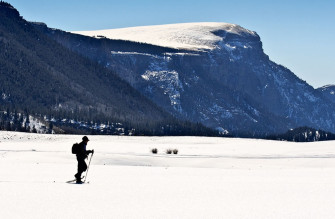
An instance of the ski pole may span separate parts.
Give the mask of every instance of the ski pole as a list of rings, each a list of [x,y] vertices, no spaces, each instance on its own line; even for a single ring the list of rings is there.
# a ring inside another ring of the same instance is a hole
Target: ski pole
[[[86,174],[84,182],[85,183],[87,178],[89,167],[94,153],[92,153],[89,163],[86,173]]]

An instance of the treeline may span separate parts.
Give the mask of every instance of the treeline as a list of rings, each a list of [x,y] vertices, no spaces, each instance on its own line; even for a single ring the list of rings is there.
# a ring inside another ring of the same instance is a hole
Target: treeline
[[[120,135],[143,136],[223,136],[216,131],[212,129],[205,127],[201,124],[198,123],[182,122],[175,120],[168,120],[161,122],[149,122],[144,126],[141,124],[133,124],[126,122],[122,123],[118,122],[104,121],[106,122],[96,121],[91,121],[87,122],[83,121],[79,121],[68,119],[54,119],[51,121],[48,120],[49,124],[53,124],[54,130],[57,134],[56,128],[58,128],[58,132],[60,131],[65,134],[79,134],[102,135]]]
[[[76,118],[72,117],[64,118],[66,117],[57,117],[48,115],[34,114],[29,114],[27,110],[20,113],[16,111],[12,112],[8,109],[5,111],[0,111],[0,130],[26,132],[50,134],[54,133],[59,134],[79,134],[102,135],[121,135],[144,136],[220,136],[219,133],[198,123],[182,122],[175,120],[167,120],[161,123],[157,122],[158,123],[149,122],[144,126],[140,124],[132,124],[128,122],[120,123],[122,122],[95,120],[78,120],[79,117]],[[40,126],[35,127],[36,123]]]
[[[30,124],[30,117],[28,113],[22,114],[24,113],[18,113],[16,110],[14,113],[10,113],[8,110],[5,112],[0,112],[0,130],[13,131],[24,132],[28,132],[37,133],[37,130],[35,126]]]
[[[317,130],[309,127],[300,127],[298,128],[292,129],[283,134],[275,135],[268,136],[267,139],[274,140],[288,141],[297,142],[311,142],[320,141],[335,140],[335,134],[321,130]]]

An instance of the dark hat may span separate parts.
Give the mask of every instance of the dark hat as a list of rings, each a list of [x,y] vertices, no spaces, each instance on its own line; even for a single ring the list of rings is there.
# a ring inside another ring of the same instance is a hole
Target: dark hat
[[[81,139],[84,141],[89,141],[88,137],[86,136],[85,136]]]

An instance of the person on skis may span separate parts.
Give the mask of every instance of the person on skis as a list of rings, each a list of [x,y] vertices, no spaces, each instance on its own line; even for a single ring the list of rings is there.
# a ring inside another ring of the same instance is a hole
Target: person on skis
[[[87,165],[85,161],[85,160],[91,152],[93,155],[94,151],[95,150],[86,150],[86,147],[89,140],[87,136],[84,136],[81,143],[79,143],[78,153],[76,155],[78,163],[78,171],[75,175],[76,181],[76,183],[84,183],[81,181],[81,177],[82,173],[86,171],[87,169]]]

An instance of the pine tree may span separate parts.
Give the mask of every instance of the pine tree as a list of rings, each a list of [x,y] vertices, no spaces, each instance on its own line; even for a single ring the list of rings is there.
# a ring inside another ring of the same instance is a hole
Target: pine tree
[[[34,124],[32,131],[32,133],[37,133],[37,131],[35,127],[35,126]]]
[[[54,126],[52,122],[50,122],[49,125],[48,134],[52,134],[53,129],[53,125]]]

